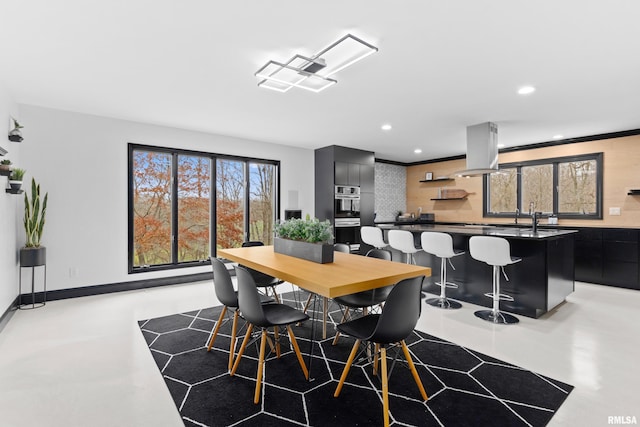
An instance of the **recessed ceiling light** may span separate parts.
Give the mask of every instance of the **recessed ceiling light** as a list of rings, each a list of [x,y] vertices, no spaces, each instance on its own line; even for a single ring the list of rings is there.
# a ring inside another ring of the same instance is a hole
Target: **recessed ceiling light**
[[[422,153],[422,150],[418,148],[414,150],[414,153],[418,154]]]
[[[381,129],[387,131],[392,129],[392,126],[389,124],[383,124],[381,127]]]
[[[518,94],[523,95],[527,95],[532,93],[536,91],[535,87],[531,86],[524,86],[518,89]]]
[[[564,137],[563,135],[559,134],[555,135],[552,138],[556,140],[561,139]]]
[[[505,144],[498,144],[497,147],[500,148],[504,148],[505,146]]]

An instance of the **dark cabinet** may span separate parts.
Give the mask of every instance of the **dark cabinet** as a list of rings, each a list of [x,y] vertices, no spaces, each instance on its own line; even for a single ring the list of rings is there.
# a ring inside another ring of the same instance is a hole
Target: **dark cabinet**
[[[361,166],[355,163],[342,162],[336,161],[334,169],[335,181],[335,185],[360,186],[361,182],[360,176]]]
[[[575,241],[575,279],[581,281],[636,289],[640,289],[639,249],[640,241],[639,230],[632,229],[592,228],[580,228]]]

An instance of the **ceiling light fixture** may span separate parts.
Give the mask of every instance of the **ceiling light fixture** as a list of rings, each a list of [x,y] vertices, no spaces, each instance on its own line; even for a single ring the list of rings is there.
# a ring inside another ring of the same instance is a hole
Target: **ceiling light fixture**
[[[556,134],[558,135],[555,135],[552,137],[554,140],[558,140],[563,138],[564,136],[560,134]]]
[[[378,51],[378,48],[350,34],[348,34],[311,57],[296,54],[285,63],[270,60],[254,74],[260,79],[258,86],[282,92],[286,92],[295,87],[315,92],[319,92],[338,82],[328,77]]]
[[[524,86],[518,89],[518,94],[523,95],[527,95],[532,93],[536,91],[535,87],[531,86]]]
[[[391,130],[392,128],[393,127],[389,124],[383,124],[381,127],[382,130],[387,131]]]
[[[418,148],[419,149],[415,149],[414,152],[414,153],[418,154],[422,153],[422,150]]]

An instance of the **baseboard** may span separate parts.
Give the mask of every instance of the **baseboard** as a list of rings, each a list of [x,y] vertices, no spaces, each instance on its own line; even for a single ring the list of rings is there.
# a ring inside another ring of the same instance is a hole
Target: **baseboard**
[[[171,285],[208,280],[212,280],[213,272],[207,272],[180,276],[140,280],[136,281],[107,284],[65,289],[49,291],[46,292],[46,301],[50,301],[111,293],[143,289]],[[33,300],[31,294],[21,294],[20,304],[31,304]],[[44,292],[36,292],[35,297],[35,303],[43,302],[45,298]]]
[[[0,318],[0,332],[3,332],[2,331],[13,315],[15,313],[17,305],[18,298],[16,297],[12,304],[10,304],[8,308],[5,311]]]

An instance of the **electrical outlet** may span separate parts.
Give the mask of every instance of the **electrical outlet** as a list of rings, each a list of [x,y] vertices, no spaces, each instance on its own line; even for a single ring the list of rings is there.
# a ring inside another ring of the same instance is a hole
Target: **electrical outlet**
[[[620,207],[610,207],[609,210],[609,215],[613,216],[617,216],[621,215],[621,211]]]

